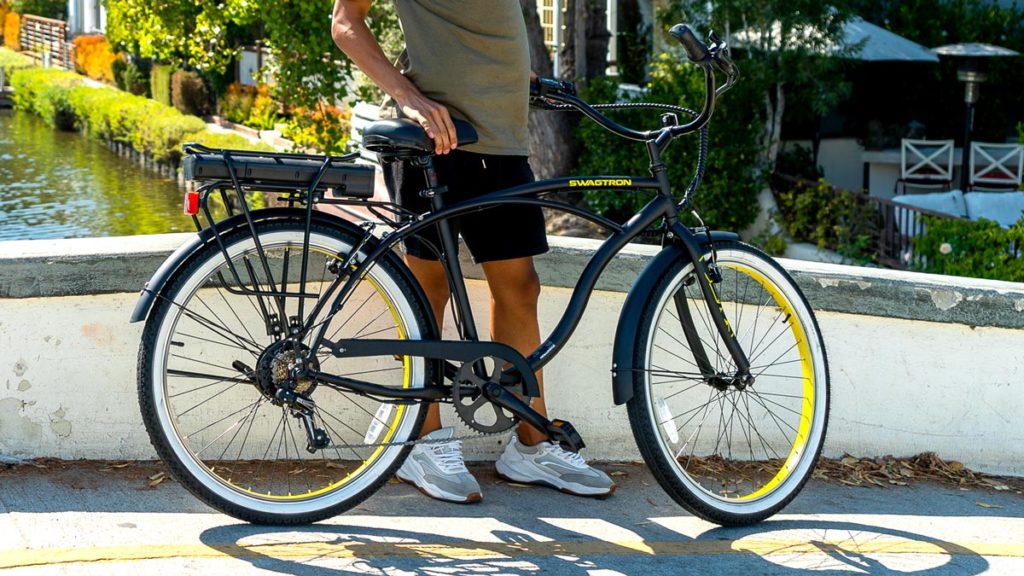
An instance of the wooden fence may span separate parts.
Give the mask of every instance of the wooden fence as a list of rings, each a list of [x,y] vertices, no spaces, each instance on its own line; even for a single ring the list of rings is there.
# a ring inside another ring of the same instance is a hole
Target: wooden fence
[[[68,25],[65,21],[41,17],[33,15],[23,15],[21,19],[20,32],[20,50],[37,61],[45,64],[49,58],[49,65],[73,70],[72,45],[68,40]]]

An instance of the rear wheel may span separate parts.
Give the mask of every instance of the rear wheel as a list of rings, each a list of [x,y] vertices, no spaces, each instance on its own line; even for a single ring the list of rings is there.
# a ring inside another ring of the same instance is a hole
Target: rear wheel
[[[635,359],[634,395],[628,404],[629,418],[641,452],[661,485],[676,501],[698,516],[723,525],[745,525],[769,517],[793,499],[810,476],[824,441],[829,406],[829,375],[824,345],[812,310],[789,275],[774,261],[754,248],[734,241],[717,245],[717,258],[722,278],[714,287],[726,316],[751,365],[752,384],[736,380],[736,367],[713,323],[690,263],[680,260],[669,268],[654,288],[642,313]],[[699,341],[708,361],[703,363],[691,344]],[[683,327],[688,316],[692,319],[689,338]]]
[[[290,368],[299,353],[308,351],[311,336],[292,344],[275,325],[299,323],[318,301],[312,298],[258,296],[240,291],[241,287],[298,291],[304,242],[302,221],[257,223],[256,230],[267,257],[267,268],[258,256],[255,241],[247,229],[226,235],[224,242],[239,278],[235,278],[216,243],[203,247],[169,280],[146,325],[139,357],[139,396],[143,417],[154,447],[179,481],[207,504],[235,517],[252,522],[283,524],[312,522],[343,512],[372,494],[399,466],[408,448],[395,444],[418,438],[427,407],[419,402],[396,404],[341,390],[321,382],[290,379]],[[332,319],[322,312],[316,321],[327,324],[326,338],[333,340],[352,338],[432,338],[435,332],[421,291],[400,259],[389,254],[373,266]],[[431,364],[422,358],[392,356],[341,359],[319,349],[312,364],[322,372],[396,388],[422,388],[432,381]],[[308,241],[307,293],[322,295],[356,242],[355,234],[345,227],[314,224]],[[322,446],[311,453],[309,428],[320,431]],[[280,402],[282,389],[307,404],[303,411],[296,402]]]

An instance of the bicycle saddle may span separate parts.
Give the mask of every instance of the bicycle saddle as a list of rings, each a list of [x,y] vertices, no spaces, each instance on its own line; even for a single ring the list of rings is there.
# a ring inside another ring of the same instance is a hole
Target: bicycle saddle
[[[424,129],[414,121],[407,119],[379,120],[370,124],[363,131],[363,147],[371,151],[379,153],[393,153],[405,151],[416,151],[430,153],[436,149],[433,140],[428,137]],[[468,122],[452,118],[456,130],[458,146],[477,142],[478,138],[476,131]]]

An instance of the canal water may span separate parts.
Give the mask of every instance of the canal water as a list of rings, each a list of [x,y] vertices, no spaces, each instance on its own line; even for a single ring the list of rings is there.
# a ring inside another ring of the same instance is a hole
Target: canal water
[[[191,220],[182,213],[183,190],[174,182],[112,152],[102,143],[77,133],[60,132],[30,113],[0,109],[0,240],[45,239],[148,234],[194,230]]]

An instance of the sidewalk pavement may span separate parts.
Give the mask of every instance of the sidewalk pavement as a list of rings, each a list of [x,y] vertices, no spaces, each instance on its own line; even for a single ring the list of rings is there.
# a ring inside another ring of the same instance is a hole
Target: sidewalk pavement
[[[1000,492],[931,484],[881,489],[812,482],[782,514],[758,525],[740,529],[724,529],[692,517],[668,498],[643,466],[632,464],[601,464],[621,485],[615,495],[605,500],[579,499],[547,489],[510,485],[497,479],[490,465],[471,466],[485,491],[482,504],[463,506],[431,501],[407,485],[391,484],[349,513],[311,526],[280,528],[248,525],[210,510],[170,479],[151,485],[163,467],[154,463],[132,463],[119,467],[90,462],[49,462],[46,468],[0,466],[0,570],[13,575],[72,574],[120,575],[167,574],[320,574],[531,575],[540,573],[577,575],[654,574],[770,575],[815,574],[928,575],[1024,574],[1024,497],[1015,489]]]

